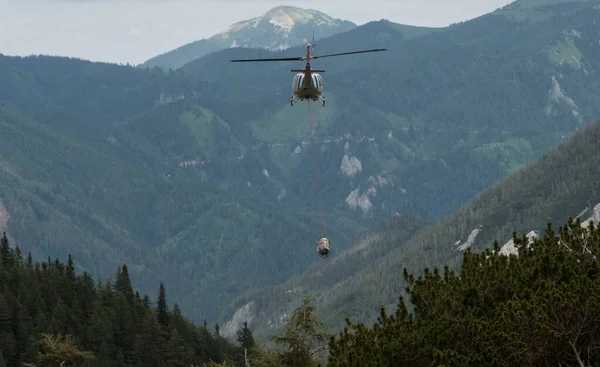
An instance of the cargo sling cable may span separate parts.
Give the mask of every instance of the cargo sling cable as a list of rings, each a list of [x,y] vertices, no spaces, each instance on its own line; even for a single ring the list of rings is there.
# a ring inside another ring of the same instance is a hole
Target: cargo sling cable
[[[313,152],[313,163],[316,177],[317,191],[319,205],[321,224],[321,231],[322,235],[318,242],[317,251],[321,257],[325,257],[329,256],[330,251],[329,244],[329,240],[325,236],[325,223],[323,211],[322,201],[320,193],[320,185],[317,160],[317,155],[314,132],[312,114],[310,106],[310,100],[308,100],[308,108],[310,125],[311,135],[312,148]]]
[[[308,108],[310,125],[311,133],[312,144],[313,156],[313,163],[316,177],[317,191],[318,198],[319,202],[320,213],[321,225],[321,230],[322,236],[324,236],[325,230],[325,225],[323,211],[322,206],[322,202],[320,194],[320,187],[318,167],[317,161],[315,141],[312,114],[310,106],[310,100],[308,100]]]
[[[324,108],[325,104],[325,100],[323,97],[323,78],[319,73],[325,72],[325,70],[312,69],[310,63],[311,59],[315,59],[354,54],[359,54],[382,51],[388,51],[384,48],[345,52],[315,56],[311,57],[311,50],[314,46],[314,31],[313,34],[313,42],[306,45],[306,56],[275,58],[243,59],[230,60],[233,62],[259,62],[282,61],[305,61],[306,63],[303,69],[293,69],[289,71],[296,73],[293,82],[293,94],[290,100],[290,105],[293,106],[295,101],[300,100],[302,101],[307,100],[311,125],[312,144],[317,183],[317,188],[320,210],[322,236],[318,242],[317,249],[319,256],[326,257],[330,255],[329,240],[324,235],[325,228],[319,182],[316,155],[316,149],[314,139],[314,131],[312,125],[312,117],[310,109],[310,101],[321,101]]]

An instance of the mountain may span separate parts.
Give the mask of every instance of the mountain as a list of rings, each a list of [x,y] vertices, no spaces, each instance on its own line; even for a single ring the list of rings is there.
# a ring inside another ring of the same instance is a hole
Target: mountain
[[[374,22],[320,40],[314,51],[321,54],[361,48],[388,47],[388,52],[315,60],[314,67],[325,68],[327,107],[314,106],[315,146],[313,150],[306,105],[289,106],[292,63],[231,65],[230,58],[304,54],[301,46],[275,52],[262,49],[229,48],[204,56],[173,72],[49,57],[0,57],[0,178],[1,222],[11,239],[36,257],[74,255],[77,268],[98,276],[109,276],[118,264],[127,263],[133,280],[143,292],[154,295],[157,282],[163,281],[185,314],[197,321],[227,321],[253,292],[272,292],[269,309],[279,308],[272,288],[306,272],[313,265],[347,261],[336,258],[374,230],[380,222],[394,217],[407,228],[397,235],[408,237],[425,223],[435,223],[505,176],[534,160],[600,114],[596,100],[600,96],[598,31],[594,26],[597,2],[544,5],[542,15],[529,17],[531,11],[509,7],[471,21],[436,30],[406,28],[387,21]],[[371,258],[347,257],[349,273],[328,275],[339,282],[330,298],[331,320],[346,314],[370,312],[371,303],[379,303],[374,285],[356,295],[351,286],[363,284],[354,274],[407,251],[390,235]],[[323,260],[316,255],[316,240],[324,233],[332,243],[332,256]],[[315,165],[318,170],[325,224],[322,231]],[[398,285],[383,278],[385,294],[396,294]],[[514,18],[514,13],[527,15],[525,20]]]
[[[128,262],[132,278],[144,292],[155,295],[157,282],[164,282],[183,311],[196,321],[216,320],[221,309],[246,289],[283,281],[318,259],[314,249],[319,229],[315,185],[306,186],[303,198],[281,186],[267,154],[255,138],[245,133],[244,124],[234,121],[229,123],[200,104],[206,87],[171,74],[115,65],[52,57],[1,57],[0,123],[0,225],[14,241],[37,258],[72,255],[77,259],[76,268],[107,279],[119,263]],[[326,211],[327,227],[339,234],[330,236],[341,247],[369,229],[369,223],[360,223],[352,213]]]
[[[235,307],[229,310],[231,317],[223,329],[229,333],[237,327],[241,320],[250,320],[258,336],[265,337],[273,333],[286,319],[285,315],[298,303],[303,294],[310,293],[317,302],[320,314],[332,330],[339,330],[347,316],[354,322],[374,322],[381,304],[388,309],[396,307],[399,295],[404,295],[404,283],[402,270],[405,266],[412,272],[420,272],[426,267],[448,265],[456,271],[465,250],[480,251],[493,248],[496,241],[503,255],[516,253],[515,243],[509,234],[515,232],[526,236],[531,240],[543,236],[547,223],[562,224],[569,218],[579,218],[583,227],[600,224],[600,193],[597,183],[600,178],[600,168],[597,164],[600,156],[597,146],[600,136],[600,120],[571,137],[531,165],[521,169],[482,193],[453,213],[433,225],[416,227],[414,232],[409,230],[406,222],[392,222],[385,230],[374,234],[344,252],[328,265],[315,264],[302,275],[283,284],[258,291],[237,300]]]
[[[253,325],[253,330],[257,338],[266,339],[276,330],[285,324],[285,317],[271,317],[277,315],[287,315],[297,304],[299,297],[306,293],[311,293],[314,301],[323,304],[329,300],[328,293],[338,284],[350,279],[354,274],[358,273],[363,269],[364,265],[376,262],[393,250],[398,241],[407,241],[420,230],[426,227],[426,223],[404,215],[399,214],[381,225],[380,230],[354,242],[350,248],[341,252],[329,261],[316,263],[307,270],[300,277],[295,277],[285,283],[253,292],[245,297],[241,297],[222,314],[233,316],[222,326],[223,335],[231,337],[235,334],[239,325],[246,321]],[[344,305],[350,310],[360,310],[368,314],[370,310],[362,309],[358,296],[353,303]],[[321,317],[327,325],[338,321],[335,313],[325,314],[321,313]]]
[[[479,192],[515,170],[529,163],[598,116],[600,111],[590,97],[600,95],[595,76],[599,72],[597,34],[593,27],[596,1],[542,6],[553,14],[546,20],[516,21],[510,15],[517,11],[510,7],[460,24],[408,39],[389,21],[374,22],[320,41],[319,53],[347,52],[349,44],[355,49],[387,47],[388,52],[315,60],[313,67],[324,68],[325,95],[331,102],[324,108],[312,108],[316,139],[324,145],[321,160],[322,181],[329,185],[325,203],[328,208],[353,208],[367,216],[386,218],[396,212],[409,214],[426,221],[434,221],[450,213]],[[270,154],[278,158],[277,167],[284,172],[296,167],[294,151],[309,143],[307,110],[301,104],[291,108],[287,102],[291,94],[289,68],[299,65],[295,63],[230,64],[229,59],[248,57],[284,57],[303,55],[302,47],[296,47],[280,52],[234,49],[220,51],[190,63],[180,70],[181,75],[213,87],[213,92],[204,96],[204,101],[229,119],[245,119],[253,134],[270,143]],[[292,170],[290,180],[297,180],[296,171]],[[236,108],[225,111],[234,100]],[[346,172],[340,167],[355,167]]]
[[[381,303],[394,306],[404,286],[394,271],[408,264],[411,270],[420,271],[423,266],[447,262],[452,244],[464,245],[471,233],[480,240],[516,229],[530,231],[534,226],[523,228],[512,222],[495,232],[487,222],[464,224],[457,219],[469,214],[473,206],[462,207],[459,214],[450,214],[490,185],[536,160],[600,114],[589,96],[600,94],[597,84],[599,47],[597,30],[593,27],[599,1],[554,4],[538,2],[538,7],[519,10],[519,2],[485,16],[413,39],[397,41],[400,37],[384,22],[376,22],[321,42],[320,48],[339,52],[344,41],[368,33],[374,47],[387,46],[390,50],[387,57],[368,57],[372,67],[366,67],[357,56],[346,62],[320,61],[313,66],[328,70],[325,80],[331,101],[326,126],[317,128],[320,139],[334,139],[328,132],[368,132],[374,140],[372,150],[355,144],[351,155],[357,158],[363,167],[373,167],[385,161],[370,152],[393,152],[391,141],[410,150],[410,160],[400,162],[401,154],[390,154],[397,164],[385,170],[395,187],[387,192],[377,187],[369,191],[369,176],[358,173],[352,177],[354,188],[371,202],[369,213],[381,213],[391,209],[439,224],[422,230],[422,236],[409,241],[395,241],[396,247],[379,261],[365,261],[360,272],[349,272],[344,280],[326,286],[309,280],[311,274],[321,274],[316,264],[300,278],[291,280],[282,285],[248,293],[238,299],[223,317],[223,322],[240,319],[232,316],[243,311],[259,334],[268,335],[299,298],[286,293],[301,283],[305,286],[295,290],[300,295],[305,291],[317,294],[324,317],[331,320],[333,327],[342,326],[345,315],[359,319],[372,315]],[[591,194],[567,207],[557,203],[561,221],[588,206],[592,208],[596,199]],[[272,87],[274,94],[282,92],[276,74],[261,65],[251,70],[265,76],[263,94]],[[255,81],[241,69],[229,67],[215,76],[233,83],[226,71],[235,74],[241,88]],[[203,78],[201,59],[181,69]],[[342,193],[335,199],[333,189],[328,207],[347,205]],[[228,50],[223,58],[241,57],[243,50]],[[345,183],[332,174],[324,177],[341,188]],[[261,55],[289,55],[300,52],[300,48],[282,53],[265,53]],[[543,226],[542,210],[530,218]],[[522,213],[524,204],[515,205],[511,213]],[[445,233],[435,235],[450,222],[448,218],[455,218]],[[363,248],[377,247],[376,242],[364,241]],[[215,63],[220,54],[214,54],[204,61]],[[273,104],[275,99],[269,95],[262,104]],[[251,101],[256,104],[261,97],[253,94]],[[269,120],[265,112],[258,121]],[[354,79],[345,76],[355,70]],[[500,215],[490,210],[489,216]],[[536,17],[525,17],[534,12]]]
[[[262,16],[235,23],[225,30],[209,38],[189,43],[178,48],[152,58],[140,65],[144,67],[160,67],[164,69],[177,69],[186,64],[207,54],[228,48],[240,47],[251,48],[262,48],[272,50],[282,50],[294,46],[310,42],[314,30],[315,37],[322,38],[353,29],[357,27],[353,22],[333,18],[319,11],[288,6],[278,6],[266,12]]]

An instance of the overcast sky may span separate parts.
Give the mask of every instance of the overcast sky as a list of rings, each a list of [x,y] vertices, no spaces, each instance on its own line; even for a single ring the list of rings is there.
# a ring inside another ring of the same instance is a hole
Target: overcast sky
[[[95,61],[138,64],[156,55],[170,50],[189,42],[208,37],[225,29],[235,22],[259,16],[277,5],[289,5],[320,10],[334,17],[352,21],[360,25],[373,20],[387,19],[394,22],[415,25],[442,26],[479,16],[512,2],[508,0],[312,0],[297,1],[281,0],[0,0],[0,53],[7,55],[21,55],[40,54],[78,57]]]

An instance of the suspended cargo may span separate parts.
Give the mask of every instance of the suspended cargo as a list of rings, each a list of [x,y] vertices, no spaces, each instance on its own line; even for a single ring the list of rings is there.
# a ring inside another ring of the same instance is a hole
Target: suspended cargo
[[[320,256],[324,258],[329,256],[330,252],[330,243],[328,239],[323,237],[318,242],[317,250],[319,255]]]

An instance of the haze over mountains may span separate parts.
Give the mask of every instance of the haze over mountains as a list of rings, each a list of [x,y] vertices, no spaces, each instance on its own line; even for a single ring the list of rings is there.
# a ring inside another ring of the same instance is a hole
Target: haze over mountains
[[[599,1],[523,1],[470,21],[438,29],[403,26],[382,19],[359,27],[313,12],[307,26],[265,37],[261,29],[286,29],[269,23],[269,17],[243,22],[226,33],[229,41],[204,40],[154,59],[150,64],[178,70],[167,72],[54,57],[0,57],[0,180],[0,225],[14,241],[37,256],[73,254],[80,268],[105,278],[120,264],[128,263],[134,285],[152,295],[161,280],[185,313],[196,321],[234,321],[225,328],[230,333],[245,319],[264,336],[276,329],[306,289],[316,293],[321,311],[334,328],[347,316],[370,321],[380,303],[394,304],[403,287],[399,268],[406,265],[419,272],[423,266],[456,260],[452,247],[482,225],[475,247],[481,248],[512,229],[526,231],[539,228],[548,215],[561,220],[600,201],[590,183],[598,177],[592,166],[593,139],[567,147],[465,205],[484,190],[542,155],[600,116],[600,108],[595,102],[600,95],[600,35],[595,23],[600,12]],[[324,263],[314,251],[320,231],[306,106],[289,107],[291,69],[300,63],[229,64],[230,58],[302,56],[304,37],[311,37],[316,15],[327,24],[319,31],[316,53],[333,53],[356,49],[386,47],[389,52],[318,60],[312,66],[325,69],[327,108],[313,108],[326,227],[334,252]],[[564,192],[536,186],[549,182],[569,189]],[[255,48],[231,47],[232,39]],[[381,221],[391,221],[383,231],[379,228]],[[595,137],[593,128],[584,136]]]

